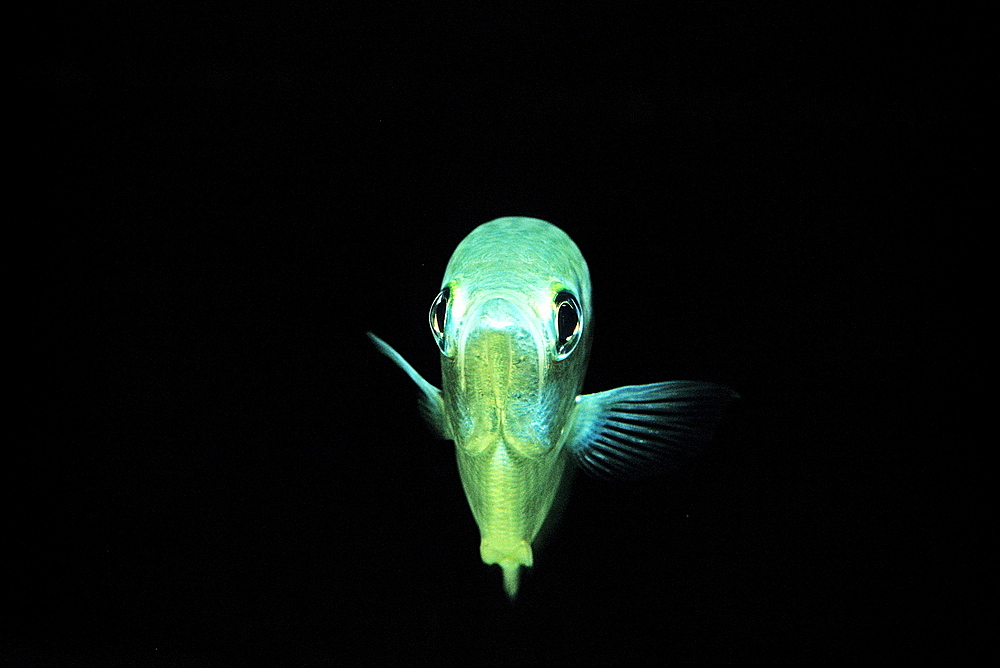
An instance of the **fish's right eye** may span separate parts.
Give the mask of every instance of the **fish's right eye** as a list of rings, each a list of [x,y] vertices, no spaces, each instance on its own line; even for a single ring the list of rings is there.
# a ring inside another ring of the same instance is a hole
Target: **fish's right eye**
[[[446,326],[450,301],[451,291],[449,286],[445,286],[437,296],[432,303],[429,313],[429,323],[432,333],[439,348],[443,354],[448,355],[446,348]]]

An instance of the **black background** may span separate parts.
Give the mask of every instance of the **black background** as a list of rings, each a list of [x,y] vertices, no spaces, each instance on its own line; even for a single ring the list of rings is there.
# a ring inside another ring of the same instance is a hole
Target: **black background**
[[[969,576],[986,527],[967,521],[977,507],[960,496],[952,463],[964,440],[948,409],[961,350],[936,337],[958,310],[949,294],[961,221],[952,198],[962,168],[964,110],[955,94],[973,17],[844,7],[840,3],[591,5],[419,8],[407,3],[375,3],[365,10],[198,6],[154,9],[111,2],[20,23],[24,45],[14,82],[15,220],[29,233],[12,244],[11,308],[17,390],[11,413],[23,429],[10,460],[8,612],[0,647],[13,665],[338,665],[343,662],[593,664],[948,659],[964,656],[984,623],[985,593]],[[421,422],[411,381],[369,345],[366,329],[383,336],[434,383],[440,377],[425,315],[452,249],[474,226],[504,214],[541,217],[567,230],[587,257],[594,281],[597,327],[586,390],[683,378],[724,382],[741,393],[711,447],[681,471],[638,483],[604,483],[578,476],[558,528],[539,550],[514,605],[505,600],[499,571],[479,563],[477,531],[462,495],[450,443],[435,440]]]

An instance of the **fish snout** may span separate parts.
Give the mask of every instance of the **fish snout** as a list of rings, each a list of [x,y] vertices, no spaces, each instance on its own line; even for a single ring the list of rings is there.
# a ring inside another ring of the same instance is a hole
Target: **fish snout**
[[[527,329],[528,319],[519,306],[509,299],[502,297],[493,297],[482,303],[478,310],[475,320],[483,327],[495,330],[503,330],[507,331]]]
[[[506,297],[493,297],[486,300],[473,310],[470,322],[475,323],[469,329],[464,348],[465,353],[487,363],[480,371],[488,373],[487,377],[504,385],[511,382],[527,385],[521,391],[527,391],[529,386],[536,390],[546,343],[538,320],[529,307]]]

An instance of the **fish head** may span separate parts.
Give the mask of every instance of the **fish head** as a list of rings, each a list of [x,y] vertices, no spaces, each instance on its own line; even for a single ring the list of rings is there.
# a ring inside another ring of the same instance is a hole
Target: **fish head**
[[[581,301],[569,287],[558,280],[519,288],[469,289],[461,279],[452,279],[442,290],[431,309],[430,324],[442,354],[442,377],[448,430],[459,449],[477,455],[499,442],[526,458],[538,457],[557,451],[566,421],[582,385],[590,341],[588,324]]]

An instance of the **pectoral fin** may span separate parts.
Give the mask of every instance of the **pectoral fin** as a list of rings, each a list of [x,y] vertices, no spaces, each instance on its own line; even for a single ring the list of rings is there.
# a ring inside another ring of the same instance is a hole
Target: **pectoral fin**
[[[423,416],[434,431],[444,438],[451,438],[448,434],[444,419],[444,406],[441,391],[422,377],[403,357],[390,346],[374,334],[368,332],[369,337],[380,351],[392,360],[407,373],[412,380],[417,384],[421,391],[421,398],[420,405]]]
[[[604,478],[638,478],[672,467],[681,458],[709,441],[726,405],[739,395],[726,387],[712,383],[692,381],[673,381],[621,387],[609,391],[579,396],[565,444],[581,467],[590,473]]]

